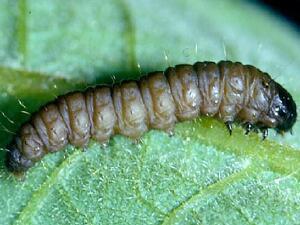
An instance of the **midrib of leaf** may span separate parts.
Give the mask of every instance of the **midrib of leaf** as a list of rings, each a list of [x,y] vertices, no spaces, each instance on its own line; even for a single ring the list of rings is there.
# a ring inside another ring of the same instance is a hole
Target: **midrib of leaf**
[[[167,214],[165,219],[162,223],[162,225],[165,225],[172,224],[172,219],[174,219],[178,213],[179,211],[183,210],[186,206],[198,201],[200,197],[211,195],[220,192],[230,185],[247,177],[263,171],[264,168],[255,164],[253,164],[241,170],[240,171],[230,175],[223,179],[211,184],[206,187],[202,189],[201,189],[190,196],[184,201],[181,202],[178,206],[174,208]],[[242,216],[244,216],[245,217],[246,216],[242,214]]]
[[[27,1],[25,0],[19,0],[18,6],[18,10],[17,27],[17,32],[18,46],[18,50],[21,57],[20,60],[21,60],[21,64],[24,68],[26,64],[27,52],[27,17],[26,19],[27,13]]]

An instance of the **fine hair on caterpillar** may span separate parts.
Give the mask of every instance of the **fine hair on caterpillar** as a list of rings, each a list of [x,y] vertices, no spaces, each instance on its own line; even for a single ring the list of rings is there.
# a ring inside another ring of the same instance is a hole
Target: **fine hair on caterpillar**
[[[86,90],[82,92],[76,91],[58,97],[53,101],[40,108],[38,112],[34,113],[29,121],[22,125],[18,133],[7,147],[6,166],[9,170],[15,173],[23,172],[42,159],[45,154],[62,150],[68,143],[81,148],[86,146],[90,138],[102,143],[107,142],[114,134],[121,134],[131,138],[138,138],[149,129],[155,129],[171,131],[177,121],[191,120],[201,115],[217,118],[225,123],[230,133],[232,132],[232,125],[235,121],[245,127],[247,135],[251,130],[261,130],[264,139],[268,134],[268,128],[272,128],[281,134],[291,130],[297,118],[297,107],[291,95],[279,84],[272,79],[269,75],[250,65],[244,65],[238,62],[221,61],[217,63],[211,62],[197,62],[193,65],[183,64],[168,68],[164,71],[152,72],[143,77],[138,81],[127,81],[111,86],[97,86]]]

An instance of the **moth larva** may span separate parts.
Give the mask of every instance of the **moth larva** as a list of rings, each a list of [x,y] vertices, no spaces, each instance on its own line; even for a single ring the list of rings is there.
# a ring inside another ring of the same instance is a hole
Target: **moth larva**
[[[252,66],[230,61],[220,61],[219,63],[209,62],[197,62],[193,65],[179,65],[169,68],[164,72],[156,72],[150,73],[139,81],[128,81],[111,87],[101,86],[90,88],[83,92],[73,92],[59,97],[54,101],[45,105],[31,117],[30,121],[24,124],[17,135],[8,147],[9,151],[6,160],[6,167],[13,172],[24,172],[49,152],[55,152],[65,147],[68,143],[80,147],[85,146],[91,138],[103,143],[115,134],[121,134],[133,138],[138,138],[149,129],[172,130],[175,122],[194,119],[200,115],[215,117],[225,122],[230,134],[232,130],[232,122],[244,124],[247,134],[253,129],[261,129],[264,139],[267,135],[268,128],[273,128],[279,132],[290,131],[297,118],[296,105],[292,97],[281,85],[277,83],[267,74]]]

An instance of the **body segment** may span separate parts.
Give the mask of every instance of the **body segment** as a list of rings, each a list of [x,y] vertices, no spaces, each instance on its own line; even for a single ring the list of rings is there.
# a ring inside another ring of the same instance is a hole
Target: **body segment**
[[[173,128],[176,121],[175,110],[176,110],[174,100],[172,96],[170,88],[166,78],[162,72],[156,72],[150,74],[145,78],[140,81],[140,88],[143,99],[147,112],[149,123],[149,127],[153,129],[171,130]]]

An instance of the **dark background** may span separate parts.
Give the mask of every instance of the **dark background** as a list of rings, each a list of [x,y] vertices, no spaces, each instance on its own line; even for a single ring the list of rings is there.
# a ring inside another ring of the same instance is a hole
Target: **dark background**
[[[259,0],[258,3],[259,3],[266,6],[265,7],[269,8],[274,11],[278,14],[284,17],[289,21],[296,27],[299,29],[300,29],[300,8],[298,5],[300,4],[300,0]]]

